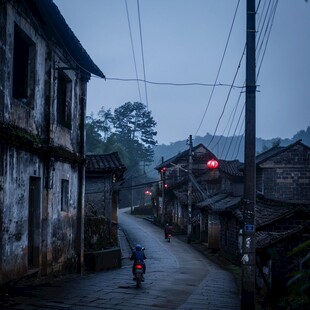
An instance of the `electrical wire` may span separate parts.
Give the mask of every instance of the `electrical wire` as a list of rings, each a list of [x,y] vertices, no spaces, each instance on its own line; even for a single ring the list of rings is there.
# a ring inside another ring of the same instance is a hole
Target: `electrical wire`
[[[235,130],[232,138],[230,142],[229,146],[227,150],[227,152],[225,156],[225,161],[228,157],[228,155],[233,141],[236,135],[236,131],[238,127],[242,114],[243,115],[245,107],[245,104],[244,104],[238,119],[237,125],[235,126]],[[232,156],[233,159],[235,159],[238,157],[234,157]]]
[[[139,94],[140,102],[142,102],[142,100],[140,88],[138,76],[138,74],[136,60],[135,52],[133,42],[131,26],[130,21],[128,7],[127,0],[125,0],[126,10],[128,24],[130,36],[131,45],[133,57],[134,64],[136,77],[137,81],[137,85]]]
[[[274,22],[275,15],[279,1],[280,0],[276,0],[275,4],[274,5],[273,10],[271,14],[270,21],[270,25],[266,41],[263,52],[262,60],[261,60],[257,73],[257,78],[255,79],[258,79],[260,72],[262,66],[263,60],[265,56],[266,51],[270,36],[272,27]]]
[[[232,88],[230,88],[224,105],[220,116],[215,129],[212,137],[210,141],[207,146],[207,148],[208,148],[214,139],[216,133],[220,122],[224,114],[228,101],[229,98],[232,90]],[[233,85],[239,72],[240,66],[241,68],[241,63],[244,57],[246,48],[246,44],[243,51],[243,52],[239,61],[239,63],[236,72],[234,76],[232,85]]]
[[[231,36],[232,30],[234,25],[237,12],[239,7],[240,1],[241,0],[238,0],[233,19],[230,29],[229,33],[224,50],[220,64],[216,77],[214,84],[215,86],[217,83],[217,82],[222,66],[226,53],[229,41]],[[213,86],[207,105],[202,118],[194,136],[194,138],[196,137],[200,129],[205,117],[207,112],[210,105],[211,99],[212,99],[215,87]]]
[[[235,118],[236,114],[240,101],[242,93],[240,92],[237,102],[231,114],[227,124],[230,124],[229,129],[227,135],[228,139],[232,128],[233,122]],[[224,152],[227,144],[227,140],[226,138],[224,145],[224,146],[220,155],[220,158],[222,158]],[[225,159],[227,158],[227,154],[229,150],[229,145],[228,148],[225,158]],[[232,136],[231,141],[232,143],[233,138]],[[232,118],[231,122],[230,119],[230,118]],[[230,144],[231,146],[231,143]]]
[[[141,19],[140,12],[139,0],[137,0],[138,14],[139,25],[140,35],[141,50],[142,56],[143,71],[144,77],[144,81],[146,81],[145,65],[144,54],[143,42],[142,35]],[[147,85],[148,84],[144,83],[145,87],[146,104],[147,110],[148,108],[148,100]]]
[[[260,61],[259,69],[257,73],[256,80],[257,82],[259,74],[261,66],[262,66],[263,60],[266,50],[272,27],[275,15],[276,9],[278,4],[278,0],[274,3],[274,4],[270,6],[270,1],[267,8],[265,13],[264,14],[265,8],[265,1],[262,11],[263,11],[259,20],[259,24],[260,26],[263,19],[263,22],[261,27],[265,29],[263,37],[260,37],[264,30],[260,31],[259,32],[259,36],[257,41],[259,45],[259,46],[257,50],[258,59],[259,57],[263,48],[263,56]],[[237,125],[236,125],[234,134],[231,140],[225,156],[225,159],[227,159],[232,143],[233,139],[235,138],[235,134],[242,114],[244,109],[244,106],[239,116],[239,119]],[[226,147],[227,139],[226,139],[220,157],[223,153]],[[236,157],[239,153],[240,144],[242,139],[240,139],[238,149],[238,151],[236,155]],[[258,9],[261,3],[261,1],[260,1],[256,10],[258,13]],[[220,141],[219,139],[214,147],[218,145]],[[259,44],[259,43],[261,39],[262,43]],[[227,127],[227,125],[224,130],[225,132]],[[233,121],[235,117],[235,113],[233,119]],[[239,102],[240,97],[240,95],[238,100]],[[230,121],[230,117],[229,119],[228,123]],[[266,24],[266,20],[268,20],[267,22]],[[272,7],[271,9],[269,8]],[[231,130],[231,125],[230,128]],[[222,135],[220,138],[221,139]]]
[[[149,84],[157,85],[170,86],[195,86],[214,87],[220,87],[218,86],[237,88],[244,88],[244,86],[235,85],[222,83],[212,84],[196,82],[183,83],[163,82],[158,82],[141,79],[124,78],[120,78],[110,77],[111,78],[106,77],[106,80],[116,81],[131,82],[137,81],[142,82]]]

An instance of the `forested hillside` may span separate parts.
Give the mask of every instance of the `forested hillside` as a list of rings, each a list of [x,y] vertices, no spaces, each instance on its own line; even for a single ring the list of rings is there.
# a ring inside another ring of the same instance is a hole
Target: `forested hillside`
[[[199,136],[192,140],[194,146],[200,143],[204,144],[209,149],[220,159],[232,160],[237,159],[243,163],[244,157],[244,136],[231,137],[217,136],[213,137],[212,135],[208,134],[203,137]],[[310,146],[310,126],[306,130],[302,130],[297,133],[291,138],[282,139],[277,137],[267,140],[259,138],[256,139],[256,152],[258,154],[268,149],[274,145],[286,146],[300,139],[301,139],[304,144]],[[187,140],[183,140],[181,141],[174,142],[169,145],[158,145],[154,147],[154,160],[149,170],[152,174],[151,170],[160,163],[162,159],[167,160],[178,153],[188,149]]]

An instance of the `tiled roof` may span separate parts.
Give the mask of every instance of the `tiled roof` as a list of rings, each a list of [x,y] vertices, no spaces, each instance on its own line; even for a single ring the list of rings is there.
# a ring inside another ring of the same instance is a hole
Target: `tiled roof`
[[[273,147],[262,153],[256,156],[256,164],[260,164],[265,161],[281,153],[287,147],[279,146],[275,146],[277,147]]]
[[[172,164],[171,163],[175,164],[179,162],[181,158],[188,158],[189,151],[188,149],[182,152],[181,152],[167,160],[160,164],[155,167],[154,169],[159,170],[163,168],[163,167],[167,167]],[[216,159],[216,156],[210,151],[202,144],[198,144],[198,145],[193,147],[192,150],[193,153],[199,148],[201,147],[205,149],[207,154],[209,154],[209,156]]]
[[[106,78],[102,72],[92,60],[75,35],[66,22],[64,18],[61,14],[57,6],[53,2],[52,0],[25,0],[26,3],[34,15],[40,14],[42,18],[38,19],[42,24],[43,28],[48,28],[49,33],[52,33],[53,37],[58,43],[61,46],[72,56],[82,70],[96,75],[102,78]]]
[[[188,194],[187,190],[174,190],[173,192],[181,204],[186,205],[188,202]],[[192,203],[195,204],[199,203],[200,202],[203,200],[203,196],[200,192],[196,191],[193,191],[192,196]]]
[[[117,152],[112,152],[114,153],[95,155],[86,155],[86,173],[104,173],[111,172],[124,171],[127,169],[126,168],[121,161],[121,160]]]
[[[219,160],[219,169],[225,173],[232,176],[236,176],[241,177],[243,176],[243,172],[239,170],[239,169],[242,164],[240,161],[236,160],[231,161],[223,160]]]
[[[267,204],[257,203],[255,209],[256,213],[255,214],[256,223],[257,227],[260,227],[268,224],[285,217],[299,210],[305,211],[310,213],[310,208],[304,205],[289,204],[285,205],[282,203],[280,201],[278,205],[272,204]],[[243,221],[242,208],[236,208],[233,213],[241,222]]]
[[[276,243],[277,242],[296,233],[305,229],[309,229],[310,225],[310,223],[308,222],[298,226],[293,229],[281,232],[264,232],[266,231],[258,232],[256,234],[256,247],[260,249],[264,248]]]
[[[228,208],[235,206],[241,201],[241,197],[232,196],[228,194],[224,193],[222,193],[212,196],[211,196],[207,199],[197,204],[198,208],[206,209],[214,211],[223,211],[227,209]]]
[[[301,142],[303,140],[297,140],[297,141],[285,147],[283,146],[277,146],[273,147],[262,153],[256,156],[256,165],[260,165],[271,158],[275,157],[293,147],[298,144],[302,145],[306,148],[310,148],[309,147]],[[245,169],[244,168],[244,164],[241,164],[239,168],[241,170]]]

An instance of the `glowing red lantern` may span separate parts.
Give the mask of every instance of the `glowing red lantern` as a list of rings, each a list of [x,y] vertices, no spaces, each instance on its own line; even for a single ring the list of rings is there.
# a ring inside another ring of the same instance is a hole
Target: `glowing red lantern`
[[[211,169],[216,169],[218,166],[219,165],[217,160],[213,159],[212,159],[208,161],[207,164],[208,168]]]

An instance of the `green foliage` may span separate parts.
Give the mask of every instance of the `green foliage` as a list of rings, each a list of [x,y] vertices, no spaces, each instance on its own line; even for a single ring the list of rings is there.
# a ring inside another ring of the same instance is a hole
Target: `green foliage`
[[[310,240],[308,240],[295,247],[289,254],[289,256],[298,256],[299,265],[303,267],[299,271],[293,272],[290,276],[290,278],[287,284],[289,295],[281,301],[283,305],[289,305],[291,309],[310,309],[310,255],[309,251],[310,245]]]
[[[98,119],[92,115],[87,117],[86,130],[86,149],[87,153],[108,153],[116,151],[118,152],[123,162],[129,170],[138,168],[140,163],[147,165],[152,162],[154,153],[153,148],[157,143],[155,139],[157,133],[154,129],[157,124],[153,118],[150,112],[145,105],[139,102],[128,102],[114,110],[114,113],[102,107],[98,113]]]
[[[115,133],[119,140],[125,148],[129,155],[135,165],[140,162],[151,163],[153,158],[153,150],[152,146],[156,145],[157,141],[153,138],[158,134],[154,129],[156,123],[153,118],[150,111],[147,110],[145,105],[139,102],[128,102],[116,109],[115,108],[113,122]]]
[[[91,116],[87,116],[86,121],[86,127],[85,125],[86,131],[86,151],[89,155],[89,153],[96,154],[100,153],[102,148],[103,148],[103,142],[104,142],[99,130],[96,124],[96,120]]]

